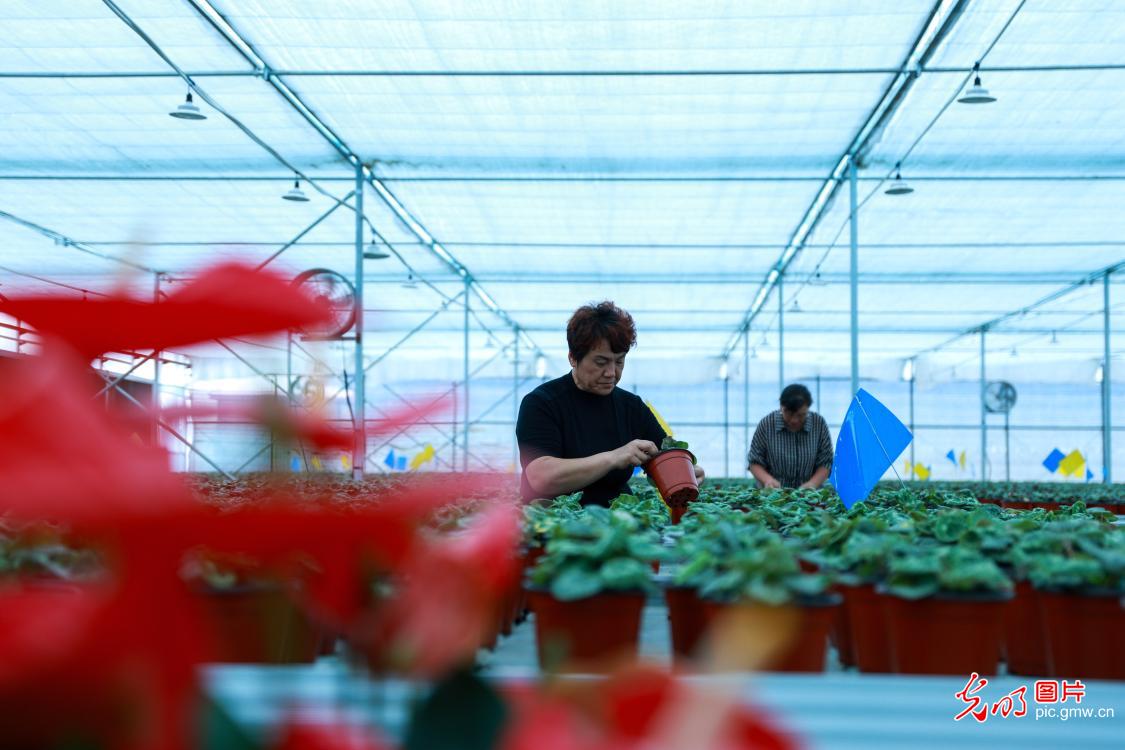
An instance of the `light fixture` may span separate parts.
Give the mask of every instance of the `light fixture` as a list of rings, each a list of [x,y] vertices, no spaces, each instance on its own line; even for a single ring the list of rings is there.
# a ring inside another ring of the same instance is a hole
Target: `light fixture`
[[[194,104],[192,93],[189,91],[186,96],[185,102],[177,106],[177,108],[169,113],[170,116],[179,119],[200,121],[208,118],[203,114],[198,106]]]
[[[957,100],[961,103],[976,104],[991,103],[997,101],[996,97],[991,96],[988,90],[982,84],[979,72],[980,64],[978,60],[973,66],[974,82],[972,86]]]
[[[408,273],[407,280],[402,283],[400,287],[407,289],[417,289],[417,284],[412,273]]]
[[[293,186],[289,191],[282,196],[283,199],[296,202],[308,202],[309,198],[300,187],[299,183],[299,179],[295,179]]]
[[[1058,344],[1057,333],[1056,331],[1052,331],[1050,343],[1051,344],[1053,345]]]
[[[541,379],[547,376],[547,359],[541,354],[536,358],[535,373],[536,377]]]
[[[901,377],[903,381],[910,382],[914,380],[915,376],[915,363],[913,358],[905,360],[902,368]]]
[[[1101,363],[1099,363],[1095,371],[1094,378],[1096,383],[1102,383],[1104,379],[1104,365]]]
[[[490,333],[487,338],[483,348],[487,351],[491,351],[495,349],[495,342],[493,338]]]
[[[368,249],[363,252],[363,258],[369,260],[375,260],[386,259],[390,257],[390,254],[377,245],[373,238],[368,248]]]
[[[1019,357],[1017,349],[1013,347],[1010,352],[1010,357],[1015,358]]]
[[[803,312],[802,308],[800,307],[797,299],[794,299],[790,311],[792,313],[799,313]]]
[[[914,192],[914,189],[907,184],[901,177],[901,170],[900,172],[901,163],[896,163],[895,168],[895,174],[894,179],[889,187],[884,192],[888,195],[904,195]]]
[[[750,358],[753,359],[757,359],[758,357],[756,348],[752,348]]]
[[[719,379],[724,381],[728,379],[729,373],[728,362],[725,360],[723,360],[720,365],[719,369],[718,374]]]

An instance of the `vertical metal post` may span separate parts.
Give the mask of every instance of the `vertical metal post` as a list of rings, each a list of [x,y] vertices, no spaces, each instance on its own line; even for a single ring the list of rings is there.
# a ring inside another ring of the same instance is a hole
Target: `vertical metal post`
[[[724,452],[724,477],[730,477],[729,464],[729,441],[730,433],[729,410],[729,370],[723,380],[723,390]]]
[[[161,351],[153,351],[154,373],[152,387],[152,404],[154,416],[152,426],[151,443],[153,447],[159,446],[161,429],[159,425],[159,416],[161,408]],[[160,295],[161,275],[158,271],[154,276],[154,304],[160,304]]]
[[[912,437],[915,432],[915,376],[914,366],[912,363],[911,376],[909,383],[909,427]],[[916,439],[912,439],[910,445],[910,473],[913,474],[914,466],[916,465],[915,458],[915,447]]]
[[[452,410],[451,408],[452,420],[451,439],[450,439],[452,455],[450,465],[452,471],[456,471],[457,465],[458,425],[457,419],[459,383],[453,381],[452,388]]]
[[[1103,460],[1104,480],[1106,484],[1112,483],[1112,427],[1111,394],[1112,383],[1111,374],[1110,276],[1108,270],[1103,279],[1103,376],[1102,380],[1103,444]]]
[[[986,378],[986,361],[985,350],[986,326],[982,326],[980,330],[980,361],[979,388],[980,410],[980,475],[981,481],[986,481],[987,443],[987,428],[985,402]]]
[[[750,420],[750,409],[749,405],[750,385],[749,352],[749,326],[744,330],[743,349],[744,403],[744,431],[743,451],[749,452],[750,438],[749,428]],[[749,475],[748,465],[743,465],[743,471],[744,477]]]
[[[778,390],[779,394],[786,386],[784,370],[784,339],[785,335],[784,324],[784,308],[783,281],[784,277],[782,273],[778,278],[776,286],[778,297],[779,350],[778,371],[778,375],[779,381]]]
[[[850,325],[851,347],[851,393],[853,397],[858,392],[859,384],[858,321],[858,216],[857,193],[857,173],[854,155],[849,158],[850,234]]]
[[[464,306],[464,317],[463,368],[464,396],[463,407],[464,411],[463,422],[462,461],[462,471],[468,472],[470,415],[469,410],[470,383],[469,342],[471,282],[467,277],[465,283]]]
[[[513,465],[515,473],[518,475],[520,471],[518,448],[518,441],[516,437],[515,428],[518,421],[519,397],[519,327],[515,325],[514,329],[513,350],[514,351],[513,372]]]
[[[364,200],[364,177],[362,164],[357,163],[355,174],[355,292],[356,318],[354,328],[354,421],[355,437],[352,461],[352,475],[354,480],[361,480],[364,476],[366,449],[365,369],[363,359],[363,334],[364,312],[363,296],[364,282],[363,254]]]
[[[1010,483],[1010,411],[1004,411],[1004,426],[1005,448],[1005,481]]]

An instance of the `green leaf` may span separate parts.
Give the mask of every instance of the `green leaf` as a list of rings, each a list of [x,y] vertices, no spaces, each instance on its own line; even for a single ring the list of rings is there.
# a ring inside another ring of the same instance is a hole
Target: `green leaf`
[[[602,565],[599,574],[604,588],[616,590],[643,588],[647,586],[651,578],[651,568],[632,558],[619,557],[610,560]]]
[[[809,596],[816,596],[821,594],[828,588],[829,580],[827,576],[821,575],[801,575],[792,577],[787,580],[787,585],[792,592],[797,594]]]
[[[601,579],[592,569],[583,565],[568,565],[560,570],[557,576],[551,581],[550,590],[553,596],[561,601],[571,601],[586,598],[599,593],[602,589]]]
[[[402,746],[404,750],[490,750],[498,745],[508,713],[505,703],[488,683],[466,668],[453,673],[436,685],[433,691],[420,705],[411,717]]]
[[[754,579],[742,592],[745,596],[755,601],[775,606],[787,603],[791,600],[790,590],[782,584],[771,583],[760,579]]]
[[[682,441],[674,439],[672,436],[666,436],[663,440],[661,446],[661,450],[682,449],[687,450],[689,449],[689,445],[687,441]]]
[[[915,584],[889,584],[887,587],[888,592],[901,598],[912,600],[921,599],[939,592],[939,587],[936,581],[931,581]]]

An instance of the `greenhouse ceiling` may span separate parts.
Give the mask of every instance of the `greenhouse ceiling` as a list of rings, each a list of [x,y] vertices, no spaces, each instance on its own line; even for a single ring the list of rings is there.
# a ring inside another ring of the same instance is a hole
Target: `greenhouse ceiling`
[[[640,329],[639,359],[651,378],[709,379],[724,355],[777,362],[780,327],[794,373],[847,374],[850,363],[850,168],[855,167],[859,351],[863,373],[897,372],[904,359],[920,355],[921,371],[948,378],[977,355],[982,324],[989,353],[1090,373],[1103,350],[1104,272],[1125,262],[1125,6],[1093,0],[682,2],[639,0],[606,2],[381,0],[314,3],[286,0],[9,0],[0,7],[0,292],[21,289],[104,292],[130,282],[151,289],[151,270],[177,280],[218,259],[265,260],[297,238],[271,265],[289,274],[320,266],[352,277],[355,265],[357,165],[365,182],[363,240],[392,248],[392,258],[365,262],[365,345],[372,358],[432,317],[410,342],[415,357],[457,357],[465,320],[458,296],[470,279],[474,351],[521,330],[526,354],[542,352],[555,370],[565,366],[565,320],[578,304],[609,297],[633,313]],[[962,104],[975,62],[993,103]],[[190,92],[205,121],[168,117]],[[1124,324],[1119,286],[1109,293],[1112,326]],[[310,201],[281,201],[296,177]],[[914,191],[886,194],[897,169]]]

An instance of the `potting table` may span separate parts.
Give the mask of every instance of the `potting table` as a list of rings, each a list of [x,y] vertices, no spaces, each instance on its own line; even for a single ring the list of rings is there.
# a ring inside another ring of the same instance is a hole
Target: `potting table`
[[[750,674],[692,679],[715,682],[734,680],[747,702],[765,709],[812,748],[956,748],[966,750],[1018,747],[1022,750],[1047,750],[1065,746],[1120,749],[1125,732],[1125,682],[1085,681],[1085,697],[1080,705],[1072,701],[1054,707],[1112,709],[1114,718],[1035,718],[1034,679],[1010,676],[988,677],[988,684],[977,694],[990,705],[1021,686],[1027,686],[1028,715],[1018,718],[989,715],[983,724],[968,716],[959,722],[952,718],[967,705],[954,695],[964,688],[968,677],[873,675],[841,670],[832,654],[825,674]],[[410,704],[425,693],[427,686],[399,679],[377,681],[360,672],[346,668],[337,657],[324,657],[314,665],[273,667],[244,665],[210,666],[203,672],[206,691],[239,726],[256,735],[273,732],[287,711],[296,706],[322,717],[341,713],[362,724],[377,727],[390,738],[399,738],[404,730]],[[533,622],[518,626],[492,653],[482,658],[484,674],[501,681],[525,682],[537,680]],[[641,644],[642,655],[653,661],[668,663],[669,643],[665,608],[654,603],[645,608]]]

